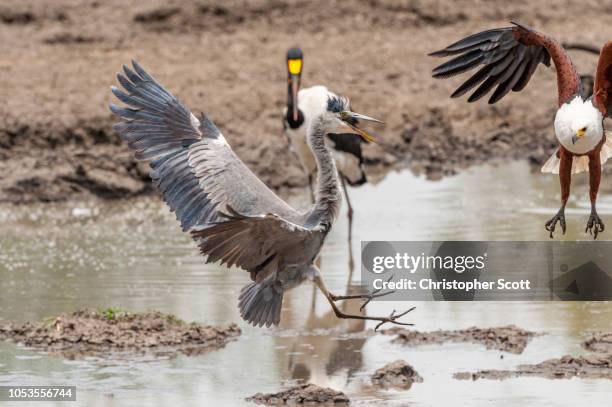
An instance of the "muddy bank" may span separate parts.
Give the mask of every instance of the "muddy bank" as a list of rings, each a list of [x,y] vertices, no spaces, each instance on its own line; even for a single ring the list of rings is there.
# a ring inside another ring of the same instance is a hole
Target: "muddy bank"
[[[277,393],[267,393],[269,394],[258,393],[250,397],[245,399],[256,404],[274,406],[281,405],[323,405],[348,406],[350,401],[344,393],[330,388],[325,388],[312,384],[302,384]]]
[[[403,360],[397,360],[397,361],[390,363],[375,371],[371,378],[372,384],[378,387],[385,388],[395,388],[407,390],[411,387],[413,383],[419,383],[423,382],[423,378],[419,375],[413,367]]]
[[[0,340],[16,342],[39,350],[57,353],[69,358],[73,358],[106,354],[117,351],[144,352],[162,356],[174,356],[179,353],[188,355],[199,354],[223,347],[227,343],[240,335],[241,331],[234,323],[224,327],[217,327],[184,322],[171,315],[153,312],[135,314],[111,309],[100,311],[86,309],[48,319],[40,322],[8,323],[0,326]]]
[[[217,123],[242,159],[269,185],[277,189],[302,187],[307,184],[296,162],[287,153],[279,116],[286,98],[284,56],[286,49],[297,44],[305,51],[303,86],[325,84],[337,92],[351,97],[355,109],[385,120],[387,126],[377,129],[382,145],[366,147],[365,157],[368,172],[382,172],[394,165],[409,166],[434,178],[456,172],[460,168],[499,157],[524,158],[541,164],[554,147],[552,123],[556,99],[554,72],[541,66],[528,87],[519,95],[511,95],[492,108],[485,103],[468,104],[448,97],[460,80],[434,81],[429,72],[439,61],[425,55],[472,31],[508,24],[508,19],[520,19],[566,41],[602,44],[606,39],[608,5],[594,0],[579,3],[567,1],[555,9],[538,2],[508,4],[504,1],[466,0],[402,1],[386,0],[334,2],[333,8],[324,0],[295,3],[287,0],[171,1],[99,0],[42,2],[34,0],[5,0],[0,7],[0,43],[11,44],[0,57],[0,86],[5,96],[0,111],[0,202],[59,201],[87,197],[118,198],[151,193],[146,167],[138,164],[110,128],[113,120],[106,106],[112,100],[109,89],[120,66],[134,57],[197,114],[204,110]],[[596,62],[595,57],[575,52],[575,62],[582,73],[593,73]],[[574,16],[589,20],[589,31]]]
[[[552,359],[536,364],[531,364],[519,365],[516,370],[482,370],[474,373],[466,372],[460,372],[453,375],[454,379],[465,380],[492,379],[497,380],[502,380],[511,378],[528,376],[531,377],[541,377],[551,379],[569,379],[573,377],[595,379],[612,379],[612,354],[590,354],[585,356],[575,357],[568,355],[562,357],[558,359]]]
[[[612,354],[612,332],[599,332],[591,335],[588,339],[583,342],[582,346],[586,349],[593,352],[607,353]]]
[[[537,333],[524,330],[512,325],[502,327],[484,328],[471,327],[463,330],[442,330],[427,332],[422,332],[400,328],[392,328],[381,332],[385,334],[394,336],[392,342],[408,346],[414,346],[436,344],[442,344],[448,342],[461,342],[481,344],[488,349],[493,349],[516,354],[522,353],[529,342],[532,338],[538,335]]]

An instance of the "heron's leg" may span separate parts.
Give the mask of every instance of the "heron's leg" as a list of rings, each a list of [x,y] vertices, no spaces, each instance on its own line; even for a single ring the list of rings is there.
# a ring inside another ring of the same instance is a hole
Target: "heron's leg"
[[[398,325],[410,326],[414,325],[410,323],[398,322],[397,319],[398,319],[415,309],[415,306],[399,314],[396,314],[395,309],[388,317],[381,317],[349,314],[342,312],[338,307],[335,302],[340,296],[335,296],[329,292],[319,272],[315,274],[314,280],[318,287],[326,297],[336,316],[343,319],[349,319],[370,320],[379,322],[374,329],[376,330],[386,323],[390,323]],[[345,297],[351,297],[350,295]]]
[[[349,261],[349,275],[348,282],[351,283],[354,269],[354,261],[352,248],[353,210],[351,202],[349,197],[348,190],[346,183],[346,177],[341,175],[340,177],[343,190],[347,205],[348,229],[348,239]]]
[[[604,225],[597,213],[596,208],[596,203],[601,176],[601,168],[600,149],[598,148],[589,154],[589,172],[590,192],[589,190],[591,205],[591,212],[586,227],[585,232],[592,234],[594,239],[597,239],[598,234],[604,231]]]
[[[571,180],[571,172],[573,160],[573,155],[562,146],[560,146],[559,149],[560,160],[559,175],[561,190],[561,207],[555,216],[548,221],[545,225],[546,230],[550,232],[550,238],[553,238],[553,233],[555,230],[556,223],[559,222],[562,229],[562,233],[565,234],[566,230],[566,225],[564,212],[567,201],[569,197]]]
[[[360,306],[360,311],[364,309],[365,307],[372,299],[381,297],[392,294],[396,291],[392,290],[382,292],[382,288],[373,291],[369,293],[363,294],[341,295],[335,295],[330,293],[331,299],[333,301],[338,301],[354,299],[365,299],[364,303]],[[393,279],[393,275],[392,274],[387,280],[387,283]]]

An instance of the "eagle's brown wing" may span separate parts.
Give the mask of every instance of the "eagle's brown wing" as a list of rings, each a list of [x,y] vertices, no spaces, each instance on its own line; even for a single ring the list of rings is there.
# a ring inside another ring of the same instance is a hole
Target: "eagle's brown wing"
[[[490,105],[502,99],[511,90],[517,92],[522,90],[527,84],[540,63],[550,67],[551,57],[557,70],[559,105],[564,103],[580,92],[580,79],[566,51],[557,41],[524,25],[513,22],[514,26],[490,30],[471,35],[439,51],[434,52],[429,55],[442,57],[454,55],[459,55],[432,70],[434,78],[447,78],[470,70],[478,66],[484,66],[458,88],[450,97],[459,97],[479,85],[468,99],[469,103],[478,100],[497,87],[489,100]]]
[[[606,117],[612,117],[612,41],[608,41],[604,46],[600,54],[594,86],[594,104],[602,113]]]

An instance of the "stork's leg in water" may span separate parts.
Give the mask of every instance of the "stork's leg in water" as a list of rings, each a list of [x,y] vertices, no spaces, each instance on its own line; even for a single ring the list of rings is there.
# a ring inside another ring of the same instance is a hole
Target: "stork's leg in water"
[[[349,262],[349,273],[348,282],[350,283],[352,280],[352,276],[354,269],[354,261],[352,247],[352,236],[353,214],[353,209],[349,198],[348,189],[346,185],[346,178],[341,175],[340,177],[345,199],[347,204],[348,230],[348,240]]]
[[[397,320],[405,315],[415,309],[415,306],[397,315],[395,309],[388,317],[381,317],[361,315],[348,314],[341,311],[336,304],[336,300],[351,298],[363,298],[363,296],[336,296],[329,292],[318,270],[315,274],[314,280],[318,288],[320,289],[327,299],[335,314],[338,318],[349,319],[370,320],[379,322],[374,329],[376,330],[386,323],[390,323],[398,325],[410,326],[414,325],[410,323],[398,322]]]
[[[562,233],[565,234],[566,230],[566,225],[564,212],[567,201],[569,197],[571,180],[571,172],[573,160],[573,155],[562,146],[560,146],[559,149],[560,160],[559,175],[561,190],[561,207],[555,216],[548,221],[545,225],[546,230],[550,232],[550,238],[553,238],[553,232],[555,231],[556,223],[559,222],[562,229]]]
[[[600,148],[595,148],[589,155],[589,172],[590,192],[589,190],[591,205],[591,213],[586,226],[585,233],[588,231],[596,240],[599,233],[604,231],[604,225],[596,211],[596,203],[601,176],[601,169]]]
[[[311,203],[314,204],[315,202],[315,194],[313,184],[314,179],[312,174],[309,174],[308,177],[308,182],[310,194]]]

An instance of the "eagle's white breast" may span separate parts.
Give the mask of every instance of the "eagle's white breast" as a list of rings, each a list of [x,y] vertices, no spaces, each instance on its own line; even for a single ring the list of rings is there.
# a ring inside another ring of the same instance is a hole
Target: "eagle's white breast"
[[[569,102],[562,105],[557,112],[554,125],[556,137],[563,146],[568,150],[576,154],[584,154],[595,148],[602,138],[604,133],[603,128],[603,117],[600,111],[593,106],[591,100],[583,101],[580,96],[577,96]],[[573,139],[581,128],[587,128],[584,136],[573,142]]]

